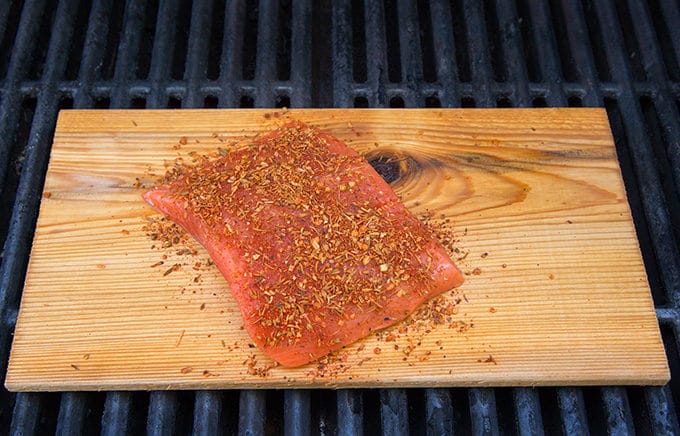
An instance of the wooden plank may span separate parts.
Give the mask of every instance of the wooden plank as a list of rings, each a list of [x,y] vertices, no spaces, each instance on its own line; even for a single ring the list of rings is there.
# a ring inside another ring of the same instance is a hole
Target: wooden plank
[[[268,110],[64,111],[60,114],[45,185],[46,197],[42,202],[5,385],[12,391],[302,387],[659,384],[669,381],[669,372],[646,277],[605,111],[600,109],[467,110],[368,110],[295,110],[282,115]],[[276,367],[265,371],[270,362],[250,344],[226,283],[214,267],[191,268],[207,256],[200,246],[194,258],[154,248],[143,227],[156,213],[141,200],[135,177],[148,187],[175,157],[227,147],[230,140],[264,130],[286,117],[296,117],[330,132],[368,156],[396,156],[402,175],[392,185],[411,211],[453,221],[460,251],[469,255],[459,264],[469,275],[460,292],[466,296],[452,322],[396,337],[372,336],[351,346],[323,368],[313,364],[295,369]],[[183,264],[179,271],[163,274],[174,263]],[[165,252],[164,266],[151,268]],[[177,149],[181,136],[188,142]]]

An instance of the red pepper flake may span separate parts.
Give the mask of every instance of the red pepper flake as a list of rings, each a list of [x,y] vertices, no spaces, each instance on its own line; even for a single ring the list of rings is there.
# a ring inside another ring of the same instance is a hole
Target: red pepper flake
[[[484,358],[483,363],[494,363],[492,364],[497,365],[497,361],[495,360],[491,354],[489,354],[489,355],[485,360]]]
[[[184,336],[185,332],[184,328],[180,333],[175,345],[175,347],[178,347],[180,344]]]
[[[129,235],[130,233],[130,231],[126,229],[122,229],[124,230],[121,230],[121,233],[125,235]]]
[[[202,376],[206,376],[206,377],[211,375],[210,371],[208,370],[204,370],[202,374],[204,375]]]
[[[181,145],[185,145],[187,144],[187,140],[186,136],[182,136],[181,138],[180,136],[179,142]]]
[[[550,273],[548,277],[549,277],[550,280],[553,280],[555,277],[553,273]]]
[[[106,265],[104,264],[99,263],[101,264],[96,264],[96,267],[99,269],[105,269],[106,267]]]
[[[163,276],[167,276],[171,273],[175,271],[177,271],[181,268],[181,264],[177,263],[175,264],[164,272],[163,275]]]
[[[472,272],[473,275],[480,275],[481,273],[482,272],[480,268],[474,268]]]
[[[375,353],[373,354],[379,354],[381,353],[381,349],[379,347],[375,347],[377,348],[374,348],[373,352]]]
[[[496,311],[497,310],[493,307],[490,307],[489,310],[490,313],[495,313]]]
[[[193,370],[193,368],[191,367],[185,367],[180,370],[180,372],[183,374],[188,374],[192,372]]]
[[[43,197],[47,199],[51,198],[52,194],[50,193],[52,192],[46,191],[43,193]]]

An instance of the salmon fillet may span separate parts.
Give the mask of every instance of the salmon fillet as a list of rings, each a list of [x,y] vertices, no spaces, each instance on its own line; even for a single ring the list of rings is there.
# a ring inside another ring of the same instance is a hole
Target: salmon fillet
[[[246,330],[263,353],[286,367],[303,365],[407,317],[423,302],[462,284],[462,276],[441,245],[421,221],[408,211],[389,186],[361,155],[330,135],[299,122],[292,122],[245,145],[237,146],[213,159],[203,161],[194,167],[177,169],[159,186],[142,195],[149,204],[181,226],[205,247],[227,281],[240,308]]]

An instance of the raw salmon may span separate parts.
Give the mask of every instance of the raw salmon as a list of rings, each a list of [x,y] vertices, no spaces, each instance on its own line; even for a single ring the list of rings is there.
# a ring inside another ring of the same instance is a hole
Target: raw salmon
[[[388,185],[361,155],[330,135],[299,122],[292,122],[247,144],[237,146],[193,167],[177,170],[159,186],[145,193],[144,200],[180,225],[204,246],[227,281],[241,311],[246,330],[264,354],[286,366],[297,366],[305,364],[405,318],[425,301],[462,284],[462,276],[441,245],[420,220],[408,211]]]

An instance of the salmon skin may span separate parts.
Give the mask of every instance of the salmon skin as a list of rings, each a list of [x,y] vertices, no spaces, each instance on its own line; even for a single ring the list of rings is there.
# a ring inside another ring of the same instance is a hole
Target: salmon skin
[[[330,135],[295,120],[246,144],[242,144],[191,167],[180,168],[168,175],[161,185],[142,195],[149,204],[181,226],[205,247],[227,281],[240,309],[246,330],[263,353],[283,365],[292,367],[303,365],[407,317],[423,302],[462,284],[463,277],[442,246],[421,221],[407,210],[390,187],[361,155]]]

